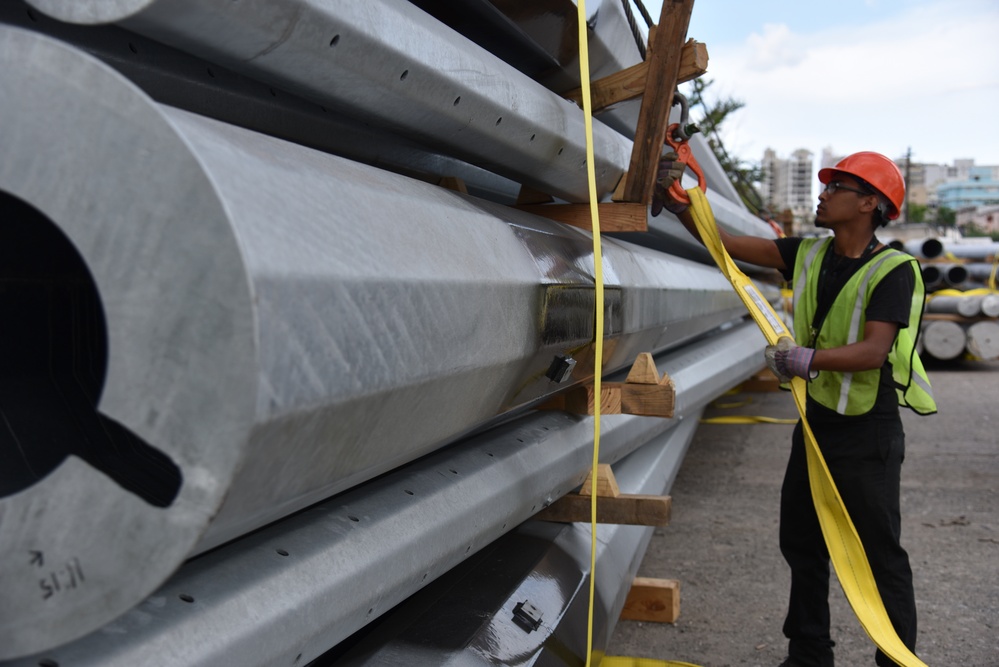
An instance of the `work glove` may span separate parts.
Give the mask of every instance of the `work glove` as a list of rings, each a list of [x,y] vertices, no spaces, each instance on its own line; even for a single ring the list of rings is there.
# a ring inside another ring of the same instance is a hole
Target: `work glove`
[[[677,216],[687,210],[688,204],[678,202],[672,198],[669,191],[674,182],[680,182],[687,164],[679,161],[678,153],[671,151],[662,156],[658,165],[657,178],[653,190],[653,196],[651,206],[651,215],[656,218],[664,208]]]
[[[765,357],[768,367],[777,377],[780,383],[787,383],[794,377],[800,377],[809,380],[814,378],[817,373],[811,371],[811,365],[815,350],[811,348],[797,346],[789,336],[783,336],[778,339],[777,344],[768,346],[765,351]]]

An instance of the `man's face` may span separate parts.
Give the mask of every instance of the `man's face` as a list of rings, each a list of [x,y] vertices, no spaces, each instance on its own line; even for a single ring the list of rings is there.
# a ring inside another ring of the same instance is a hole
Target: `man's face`
[[[868,189],[851,176],[837,171],[819,194],[819,203],[816,210],[815,227],[834,229],[837,224],[850,221],[867,212],[873,210],[877,203],[876,196],[870,193]]]

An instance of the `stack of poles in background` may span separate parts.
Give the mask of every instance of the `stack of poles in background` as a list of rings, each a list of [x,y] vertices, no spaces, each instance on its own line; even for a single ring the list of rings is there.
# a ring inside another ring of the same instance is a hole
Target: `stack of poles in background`
[[[996,262],[999,257],[999,243],[984,239],[954,241],[928,237],[903,242],[889,240],[889,244],[908,252],[919,260],[926,289],[927,301],[922,327],[920,351],[936,359],[944,361],[965,358],[992,360],[999,359],[999,293],[996,289]]]

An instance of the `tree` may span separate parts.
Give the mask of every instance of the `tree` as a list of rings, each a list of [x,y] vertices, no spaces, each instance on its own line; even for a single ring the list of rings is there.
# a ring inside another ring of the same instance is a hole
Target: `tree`
[[[908,222],[922,223],[926,221],[926,215],[928,207],[925,205],[909,202],[908,207]]]
[[[703,115],[698,122],[698,126],[705,136],[713,152],[732,182],[743,201],[750,210],[758,214],[766,207],[755,185],[763,179],[763,170],[758,162],[745,161],[729,153],[723,144],[719,130],[725,119],[746,105],[743,101],[732,98],[720,99],[712,105],[706,101],[704,93],[715,81],[699,78],[692,80],[691,107],[700,106],[703,110]]]
[[[937,209],[936,223],[945,227],[954,227],[956,224],[956,211],[944,206],[942,206]]]

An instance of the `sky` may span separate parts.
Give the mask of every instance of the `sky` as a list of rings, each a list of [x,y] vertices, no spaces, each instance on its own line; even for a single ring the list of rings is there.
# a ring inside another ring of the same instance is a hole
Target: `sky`
[[[913,163],[949,164],[959,158],[973,158],[976,165],[999,165],[999,0],[841,0],[835,3],[810,0],[695,0],[687,35],[707,45],[709,64],[705,78],[713,82],[706,92],[708,102],[731,97],[746,103],[722,124],[722,139],[729,153],[749,162],[759,162],[768,146],[784,159],[801,147],[813,152],[816,171],[826,146],[839,156],[870,149],[898,159],[911,149]],[[644,0],[650,14],[658,21],[662,0]]]

